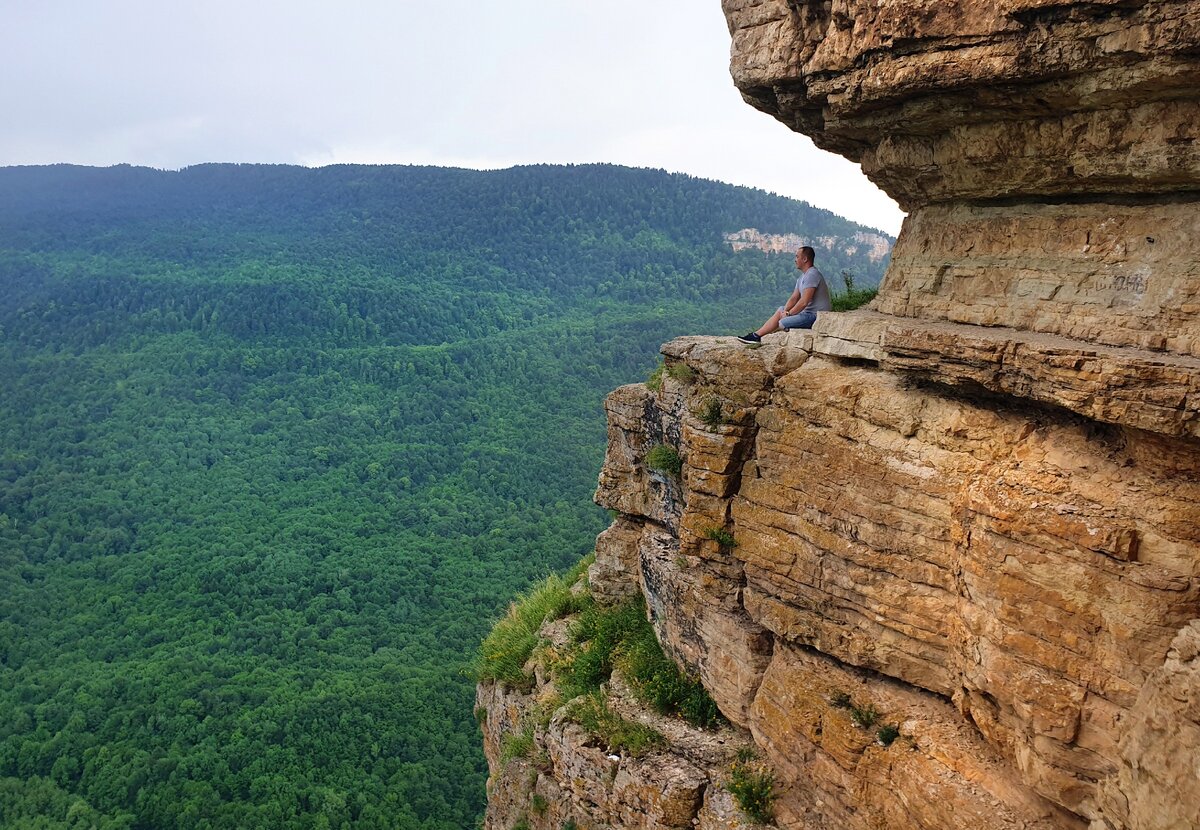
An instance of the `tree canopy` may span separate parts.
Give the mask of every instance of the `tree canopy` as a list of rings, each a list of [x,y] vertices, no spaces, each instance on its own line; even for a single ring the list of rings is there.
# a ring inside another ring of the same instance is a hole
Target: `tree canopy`
[[[589,501],[604,448],[603,394],[648,374],[663,340],[686,333],[736,333],[756,324],[792,288],[792,257],[730,250],[720,235],[743,228],[845,237],[860,227],[799,202],[685,176],[608,166],[528,167],[492,172],[410,167],[204,165],[177,172],[64,166],[0,169],[0,677],[0,815],[17,827],[188,828],[471,827],[483,808],[485,770],[472,713],[473,685],[464,673],[478,643],[514,594],[582,557],[607,520]],[[861,285],[877,283],[883,264],[831,255],[824,273],[853,269]]]

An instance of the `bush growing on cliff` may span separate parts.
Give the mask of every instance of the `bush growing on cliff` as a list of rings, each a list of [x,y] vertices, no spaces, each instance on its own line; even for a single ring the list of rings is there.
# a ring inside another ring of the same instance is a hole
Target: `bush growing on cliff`
[[[706,529],[704,533],[705,537],[718,543],[723,552],[727,552],[738,546],[738,544],[733,534],[723,528],[714,526]]]
[[[673,661],[665,655],[652,627],[643,617],[643,624],[633,631],[623,645],[619,666],[638,694],[659,713],[677,716],[694,725],[704,728],[714,728],[725,722],[716,704],[699,681],[684,674]]]
[[[614,607],[591,606],[582,613],[572,628],[573,651],[560,662],[556,683],[565,700],[597,691],[612,673],[618,652],[624,642],[642,625],[646,624],[644,605],[640,598]]]
[[[564,576],[552,575],[510,605],[507,613],[494,627],[482,643],[474,667],[475,678],[480,681],[498,681],[524,687],[531,681],[523,669],[538,642],[537,631],[546,620],[558,619],[580,610],[588,604],[590,595],[584,594],[577,596],[571,592],[571,587],[594,560],[594,556],[587,556]]]
[[[752,753],[743,751],[729,768],[726,786],[734,797],[739,807],[751,821],[761,824],[769,823],[773,819],[774,787],[774,775],[765,764],[754,759]]]
[[[659,713],[680,717],[695,726],[712,729],[725,721],[700,681],[687,677],[664,653],[646,616],[644,601],[640,598],[614,607],[592,606],[582,614],[573,632],[576,651],[561,662],[556,682],[565,700],[596,692],[618,666],[639,697]]]
[[[679,478],[682,471],[682,460],[678,452],[672,447],[666,444],[658,444],[647,453],[645,460],[648,467],[667,474],[674,478]]]
[[[710,430],[715,431],[722,425],[726,423],[725,417],[723,416],[721,400],[715,396],[709,396],[696,414],[697,416]]]
[[[832,311],[848,311],[856,309],[870,302],[877,294],[877,288],[852,289],[840,294],[835,294],[831,297]]]
[[[661,390],[664,375],[666,368],[664,362],[660,361],[649,377],[646,381],[646,386],[652,391],[657,392]]]

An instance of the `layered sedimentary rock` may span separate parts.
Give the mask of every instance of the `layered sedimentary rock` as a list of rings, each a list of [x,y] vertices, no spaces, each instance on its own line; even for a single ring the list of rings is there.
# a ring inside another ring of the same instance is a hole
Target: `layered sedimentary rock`
[[[821,316],[812,331],[770,335],[761,349],[745,349],[730,338],[688,337],[662,347],[669,370],[660,389],[625,386],[608,397],[609,446],[596,501],[619,516],[598,542],[592,591],[609,602],[640,591],[666,651],[702,680],[726,716],[773,766],[777,777],[776,823],[788,828],[1074,828],[1135,830],[1200,828],[1200,199],[1200,2],[1008,0],[987,4],[899,0],[726,0],[734,79],[748,102],[855,161],[909,211],[880,294],[869,310]],[[646,463],[652,449],[665,443],[684,461],[679,477]],[[638,826],[610,813],[595,825]],[[900,738],[880,741],[880,726],[894,726]],[[653,763],[641,783],[656,786]]]
[[[1157,420],[1158,431],[1120,423],[1113,405],[1105,422],[1039,400],[1032,380],[1020,399],[943,364],[935,371],[905,371],[897,342],[914,349],[908,320],[892,332],[881,314],[869,313],[827,317],[814,332],[777,335],[763,349],[747,350],[722,338],[684,338],[663,347],[668,361],[689,367],[656,392],[635,384],[609,396],[610,446],[596,501],[621,512],[619,546],[601,537],[594,581],[637,581],[666,647],[701,677],[728,717],[751,733],[780,775],[779,825],[799,827],[1188,827],[1194,812],[1200,689],[1194,667],[1200,593],[1200,441],[1179,434],[1176,421]],[[900,728],[902,740],[886,748],[833,702],[842,694]],[[644,465],[651,447],[676,439],[685,463],[679,481]],[[738,544],[729,551],[706,536],[713,527],[730,529]],[[715,426],[699,419],[716,399],[725,421]]]
[[[984,325],[1004,325],[1114,345],[1200,356],[1200,275],[1199,144],[1200,10],[1195,2],[1001,0],[997,2],[724,0],[733,41],[732,74],[745,99],[824,146],[860,162],[865,173],[909,211],[877,308],[890,314]]]

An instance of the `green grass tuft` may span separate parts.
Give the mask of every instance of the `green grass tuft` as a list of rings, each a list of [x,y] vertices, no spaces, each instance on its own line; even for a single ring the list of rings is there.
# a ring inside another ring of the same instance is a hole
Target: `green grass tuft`
[[[685,384],[690,383],[697,377],[697,372],[685,363],[672,363],[667,365],[666,372],[672,379]]]
[[[654,392],[659,392],[662,386],[663,378],[666,368],[664,363],[660,361],[645,383],[648,388]]]
[[[852,704],[850,707],[850,716],[853,723],[864,728],[869,727],[876,723],[879,717],[879,713],[873,705],[869,704],[861,707]]]
[[[723,552],[728,552],[739,545],[731,532],[720,527],[713,526],[706,529],[704,532],[705,537],[718,543]]]
[[[672,447],[666,444],[657,444],[646,454],[645,459],[647,466],[655,470],[666,473],[675,478],[679,478],[682,471],[682,460],[678,452]]]
[[[474,667],[475,678],[480,681],[498,681],[518,686],[526,686],[530,681],[523,668],[538,643],[537,632],[545,620],[558,619],[581,610],[588,602],[587,595],[575,596],[570,590],[593,560],[589,555],[565,575],[552,575],[510,605],[507,613],[493,628],[481,645]]]
[[[533,726],[527,726],[522,731],[508,734],[501,739],[500,763],[505,764],[516,758],[525,758],[531,755],[534,743]]]
[[[711,431],[715,431],[722,425],[727,422],[722,412],[722,404],[720,398],[713,396],[709,396],[701,407],[696,413],[697,418]]]
[[[666,744],[664,737],[657,731],[643,725],[625,719],[608,707],[607,703],[598,691],[574,701],[568,712],[568,716],[601,741],[609,752],[620,752],[636,757],[653,750],[663,748]]]
[[[853,310],[865,305],[871,301],[877,295],[878,289],[874,288],[867,289],[853,289],[841,294],[836,294],[831,297],[832,310],[840,312]]]
[[[739,758],[730,766],[726,786],[734,797],[743,813],[753,822],[761,824],[769,823],[773,819],[774,787],[774,775],[766,765],[739,754]]]

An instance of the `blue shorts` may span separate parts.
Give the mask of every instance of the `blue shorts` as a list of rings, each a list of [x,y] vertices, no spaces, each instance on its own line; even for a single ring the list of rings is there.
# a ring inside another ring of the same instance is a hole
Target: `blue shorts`
[[[817,313],[810,311],[801,311],[801,312],[781,318],[779,324],[782,329],[811,329],[817,318]]]

